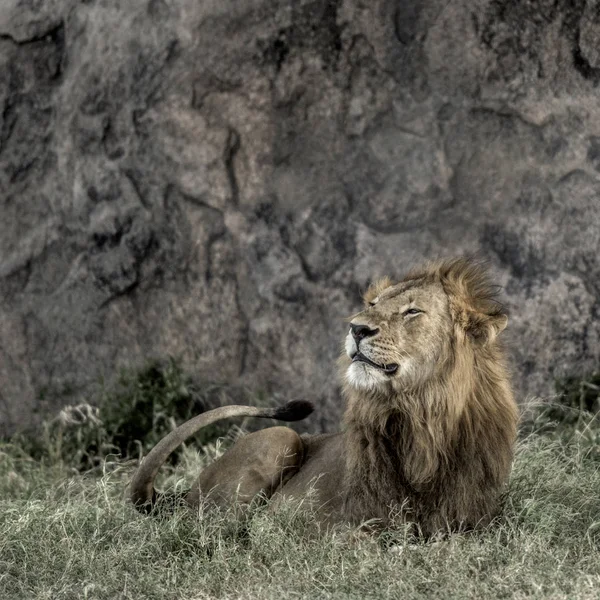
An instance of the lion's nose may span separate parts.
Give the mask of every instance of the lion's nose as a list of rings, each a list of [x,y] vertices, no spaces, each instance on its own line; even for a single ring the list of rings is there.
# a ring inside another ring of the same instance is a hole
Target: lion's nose
[[[351,323],[350,325],[353,337],[358,342],[364,338],[374,336],[380,330],[376,328],[373,329],[366,325],[362,324],[357,324]]]

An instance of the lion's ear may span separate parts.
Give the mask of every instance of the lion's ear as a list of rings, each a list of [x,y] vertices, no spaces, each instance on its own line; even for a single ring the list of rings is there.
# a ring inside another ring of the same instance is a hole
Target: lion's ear
[[[363,299],[366,305],[368,305],[384,291],[384,290],[393,285],[392,281],[389,277],[385,277],[373,283],[364,294]]]
[[[467,331],[476,342],[486,345],[493,342],[496,338],[506,327],[508,323],[508,317],[505,313],[501,313],[490,315],[478,313],[470,313],[467,323]]]

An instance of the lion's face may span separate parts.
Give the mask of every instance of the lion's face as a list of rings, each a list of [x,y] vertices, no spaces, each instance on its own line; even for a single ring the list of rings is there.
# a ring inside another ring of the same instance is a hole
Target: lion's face
[[[345,348],[348,359],[345,376],[349,385],[357,389],[370,390],[389,387],[411,388],[434,376],[437,370],[442,368],[449,351],[452,335],[452,324],[448,297],[440,283],[412,280],[393,285],[386,282],[369,290],[365,297],[366,308],[353,318],[345,342]]]

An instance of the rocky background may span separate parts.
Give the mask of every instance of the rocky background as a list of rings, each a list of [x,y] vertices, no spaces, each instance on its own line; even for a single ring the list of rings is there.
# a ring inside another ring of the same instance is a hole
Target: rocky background
[[[408,266],[426,259],[477,251],[492,262],[512,315],[508,331],[520,397],[551,393],[555,376],[596,367],[600,358],[600,3],[593,0],[1,0],[0,5],[0,432],[13,431],[66,403],[89,398],[101,377],[111,380],[119,366],[137,364],[152,356],[178,355],[200,377],[239,384],[286,397],[306,395],[321,403],[312,428],[332,427],[341,410],[334,366],[346,328],[343,319],[359,306],[359,294],[373,276],[402,274]]]

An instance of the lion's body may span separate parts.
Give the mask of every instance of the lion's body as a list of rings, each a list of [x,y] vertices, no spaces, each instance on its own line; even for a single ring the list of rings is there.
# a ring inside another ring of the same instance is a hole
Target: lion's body
[[[269,496],[300,498],[310,489],[324,521],[359,523],[376,518],[385,524],[392,509],[416,523],[425,535],[448,529],[471,528],[488,521],[495,514],[500,491],[510,472],[518,415],[504,361],[504,352],[496,337],[506,325],[506,316],[494,298],[494,291],[481,267],[460,259],[430,266],[393,285],[387,280],[371,288],[364,297],[368,307],[353,318],[346,343],[346,357],[341,358],[346,406],[343,433],[300,437],[289,428],[274,427],[246,436],[200,475],[187,500],[194,506],[206,493],[219,503],[246,502],[259,493]],[[189,436],[192,428],[173,434],[172,442],[147,457],[152,468],[142,465],[132,487],[132,497],[138,505],[151,499],[151,475],[169,447]]]
[[[334,523],[340,520],[343,510],[344,496],[343,492],[346,484],[346,455],[344,445],[344,434],[325,434],[310,436],[302,436],[303,452],[301,464],[296,473],[276,492],[275,502],[285,497],[290,498],[301,499],[306,496],[307,490],[311,490],[311,500],[322,522],[327,523]]]

